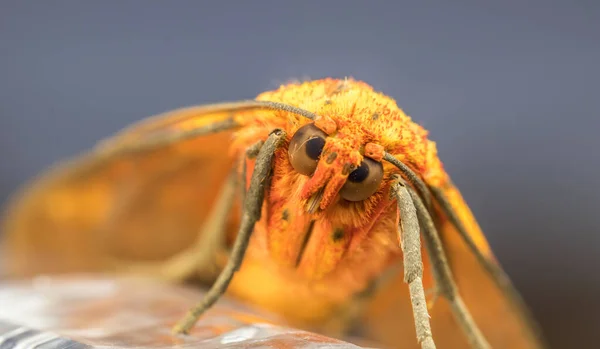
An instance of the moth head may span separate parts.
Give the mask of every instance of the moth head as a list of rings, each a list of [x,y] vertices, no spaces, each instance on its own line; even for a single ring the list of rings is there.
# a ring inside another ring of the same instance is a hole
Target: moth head
[[[339,133],[334,129],[311,122],[299,128],[293,135],[289,143],[288,156],[291,165],[299,174],[309,177],[302,189],[302,199],[306,200],[306,209],[308,213],[313,213],[320,209],[323,210],[332,203],[338,193],[341,199],[352,202],[363,201],[379,190],[384,174],[381,158],[377,159],[377,154],[372,149],[379,147],[373,144],[359,145],[355,138],[343,133]],[[383,148],[380,147],[383,155]]]

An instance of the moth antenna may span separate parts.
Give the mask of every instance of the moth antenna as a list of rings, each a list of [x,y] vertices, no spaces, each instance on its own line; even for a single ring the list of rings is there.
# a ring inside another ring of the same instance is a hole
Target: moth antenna
[[[287,112],[301,116],[311,120],[316,119],[316,114],[294,106],[279,102],[250,100],[252,101],[245,101],[214,104],[198,107],[197,115],[207,111],[230,112],[230,115],[226,119],[202,126],[174,132],[164,128],[187,119],[179,119],[175,118],[162,122],[161,115],[131,126],[107,141],[101,142],[95,147],[99,155],[108,156],[122,155],[128,153],[135,153],[197,137],[236,128],[241,126],[234,118],[234,112],[242,110],[246,112],[253,110],[275,110]],[[140,129],[132,134],[126,132],[136,127]]]
[[[428,208],[431,208],[430,194],[429,193],[428,187],[418,175],[414,172],[406,165],[387,152],[385,152],[383,158],[383,159],[391,163],[398,168],[405,178],[407,180],[417,188],[426,202]]]
[[[285,132],[278,129],[271,133],[261,148],[257,156],[248,191],[245,198],[243,214],[239,230],[232,248],[229,260],[210,289],[199,303],[191,309],[185,317],[175,325],[172,332],[180,334],[187,334],[195,324],[203,313],[208,309],[223,295],[230,283],[235,273],[240,267],[256,222],[260,219],[261,211],[269,175],[272,169],[272,161],[274,157],[275,151],[285,136]]]
[[[418,217],[422,227],[423,235],[432,264],[439,278],[441,294],[449,301],[453,314],[466,336],[472,348],[481,349],[487,349],[491,348],[487,341],[481,332],[461,297],[453,276],[438,233],[432,218],[420,197],[412,188],[408,188],[411,197],[416,208]]]
[[[400,216],[398,231],[398,236],[403,254],[404,264],[404,281],[408,284],[413,312],[417,338],[418,342],[422,349],[435,349],[436,346],[433,339],[423,284],[423,265],[421,252],[420,229],[416,209],[412,199],[405,185],[400,180],[394,184],[393,190],[397,199],[397,203]]]
[[[416,191],[416,190],[409,186],[405,186],[409,193],[416,209],[418,220],[420,223],[427,251],[432,263],[432,269],[441,293],[449,302],[454,316],[460,326],[465,334],[472,348],[483,349],[489,349],[490,347],[463,301],[460,295],[449,265],[443,246],[433,220],[430,214],[430,204],[427,206]],[[418,188],[422,195],[429,192],[428,188],[418,176],[407,166],[390,154],[386,152],[383,158],[397,167],[409,180],[413,184]]]
[[[187,130],[177,130],[177,132],[161,131],[153,135],[148,135],[131,142],[125,141],[113,143],[114,139],[109,140],[110,143],[102,142],[96,147],[96,150],[108,156],[139,152],[189,139],[223,131],[235,128],[241,126],[231,117],[224,120]]]
[[[302,116],[312,120],[316,119],[317,115],[313,113],[303,109],[289,105],[284,103],[267,101],[255,101],[267,109],[279,110],[288,112]]]

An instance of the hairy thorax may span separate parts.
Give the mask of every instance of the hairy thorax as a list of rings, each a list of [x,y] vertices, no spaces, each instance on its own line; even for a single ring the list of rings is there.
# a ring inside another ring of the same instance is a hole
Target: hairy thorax
[[[350,80],[333,80],[317,86],[298,85],[262,94],[258,99],[282,102],[303,108],[316,114],[315,126],[322,130],[326,140],[314,172],[309,175],[298,173],[291,162],[290,142],[295,133],[307,124],[307,120],[290,115],[280,116],[270,114],[258,115],[241,131],[236,134],[230,153],[242,156],[247,148],[263,139],[276,127],[286,132],[286,139],[276,152],[273,165],[274,170],[267,190],[260,220],[256,226],[241,269],[234,278],[230,291],[237,296],[279,313],[291,314],[300,322],[313,323],[316,319],[328,317],[342,304],[368,287],[393,264],[401,261],[401,250],[399,245],[397,205],[389,196],[393,176],[398,171],[385,161],[382,165],[383,177],[377,191],[363,200],[349,201],[337,194],[348,178],[348,171],[357,168],[366,157],[373,158],[372,149],[402,155],[402,160],[420,174],[428,167],[435,166],[439,163],[428,163],[435,148],[426,138],[426,131],[415,124],[396,106],[394,101],[374,91],[366,85]],[[313,211],[308,208],[315,195],[319,196],[320,205]],[[248,184],[254,165],[253,160],[246,160]]]

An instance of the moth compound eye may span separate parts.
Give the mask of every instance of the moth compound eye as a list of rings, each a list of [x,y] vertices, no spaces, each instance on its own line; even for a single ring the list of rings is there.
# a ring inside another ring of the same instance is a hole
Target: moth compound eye
[[[313,124],[312,123],[303,126],[296,131],[289,144],[288,153],[289,160],[294,169],[299,173],[307,176],[312,174],[315,170],[324,147],[327,134]]]
[[[383,167],[382,163],[366,157],[362,161],[361,165],[349,174],[346,182],[339,192],[341,197],[349,201],[360,201],[366,199],[377,191],[383,179]]]

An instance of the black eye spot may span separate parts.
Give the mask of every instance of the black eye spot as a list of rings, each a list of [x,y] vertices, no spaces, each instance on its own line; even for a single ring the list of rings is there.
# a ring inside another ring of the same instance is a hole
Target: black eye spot
[[[365,200],[372,195],[378,190],[383,179],[383,164],[367,157],[365,157],[358,168],[352,168],[351,172],[346,172],[348,178],[339,192],[342,199],[353,202]],[[345,173],[343,169],[341,173]],[[341,204],[344,201],[340,201]]]
[[[352,182],[359,183],[363,181],[368,177],[369,173],[369,168],[367,164],[363,161],[360,166],[349,174],[348,179]]]
[[[319,160],[324,154],[322,154],[324,146],[326,142],[327,134],[312,123],[309,123],[299,128],[291,139],[288,148],[288,159],[294,170],[300,174],[307,176],[311,176],[317,168]]]
[[[336,228],[333,233],[332,235],[332,239],[335,243],[336,242],[340,240],[344,237],[344,230],[341,228]]]
[[[314,160],[318,160],[322,152],[323,148],[325,144],[325,139],[324,139],[320,137],[316,137],[309,139],[306,143],[306,152],[307,156]]]
[[[282,220],[287,221],[289,220],[289,213],[288,209],[284,209],[282,213]]]

